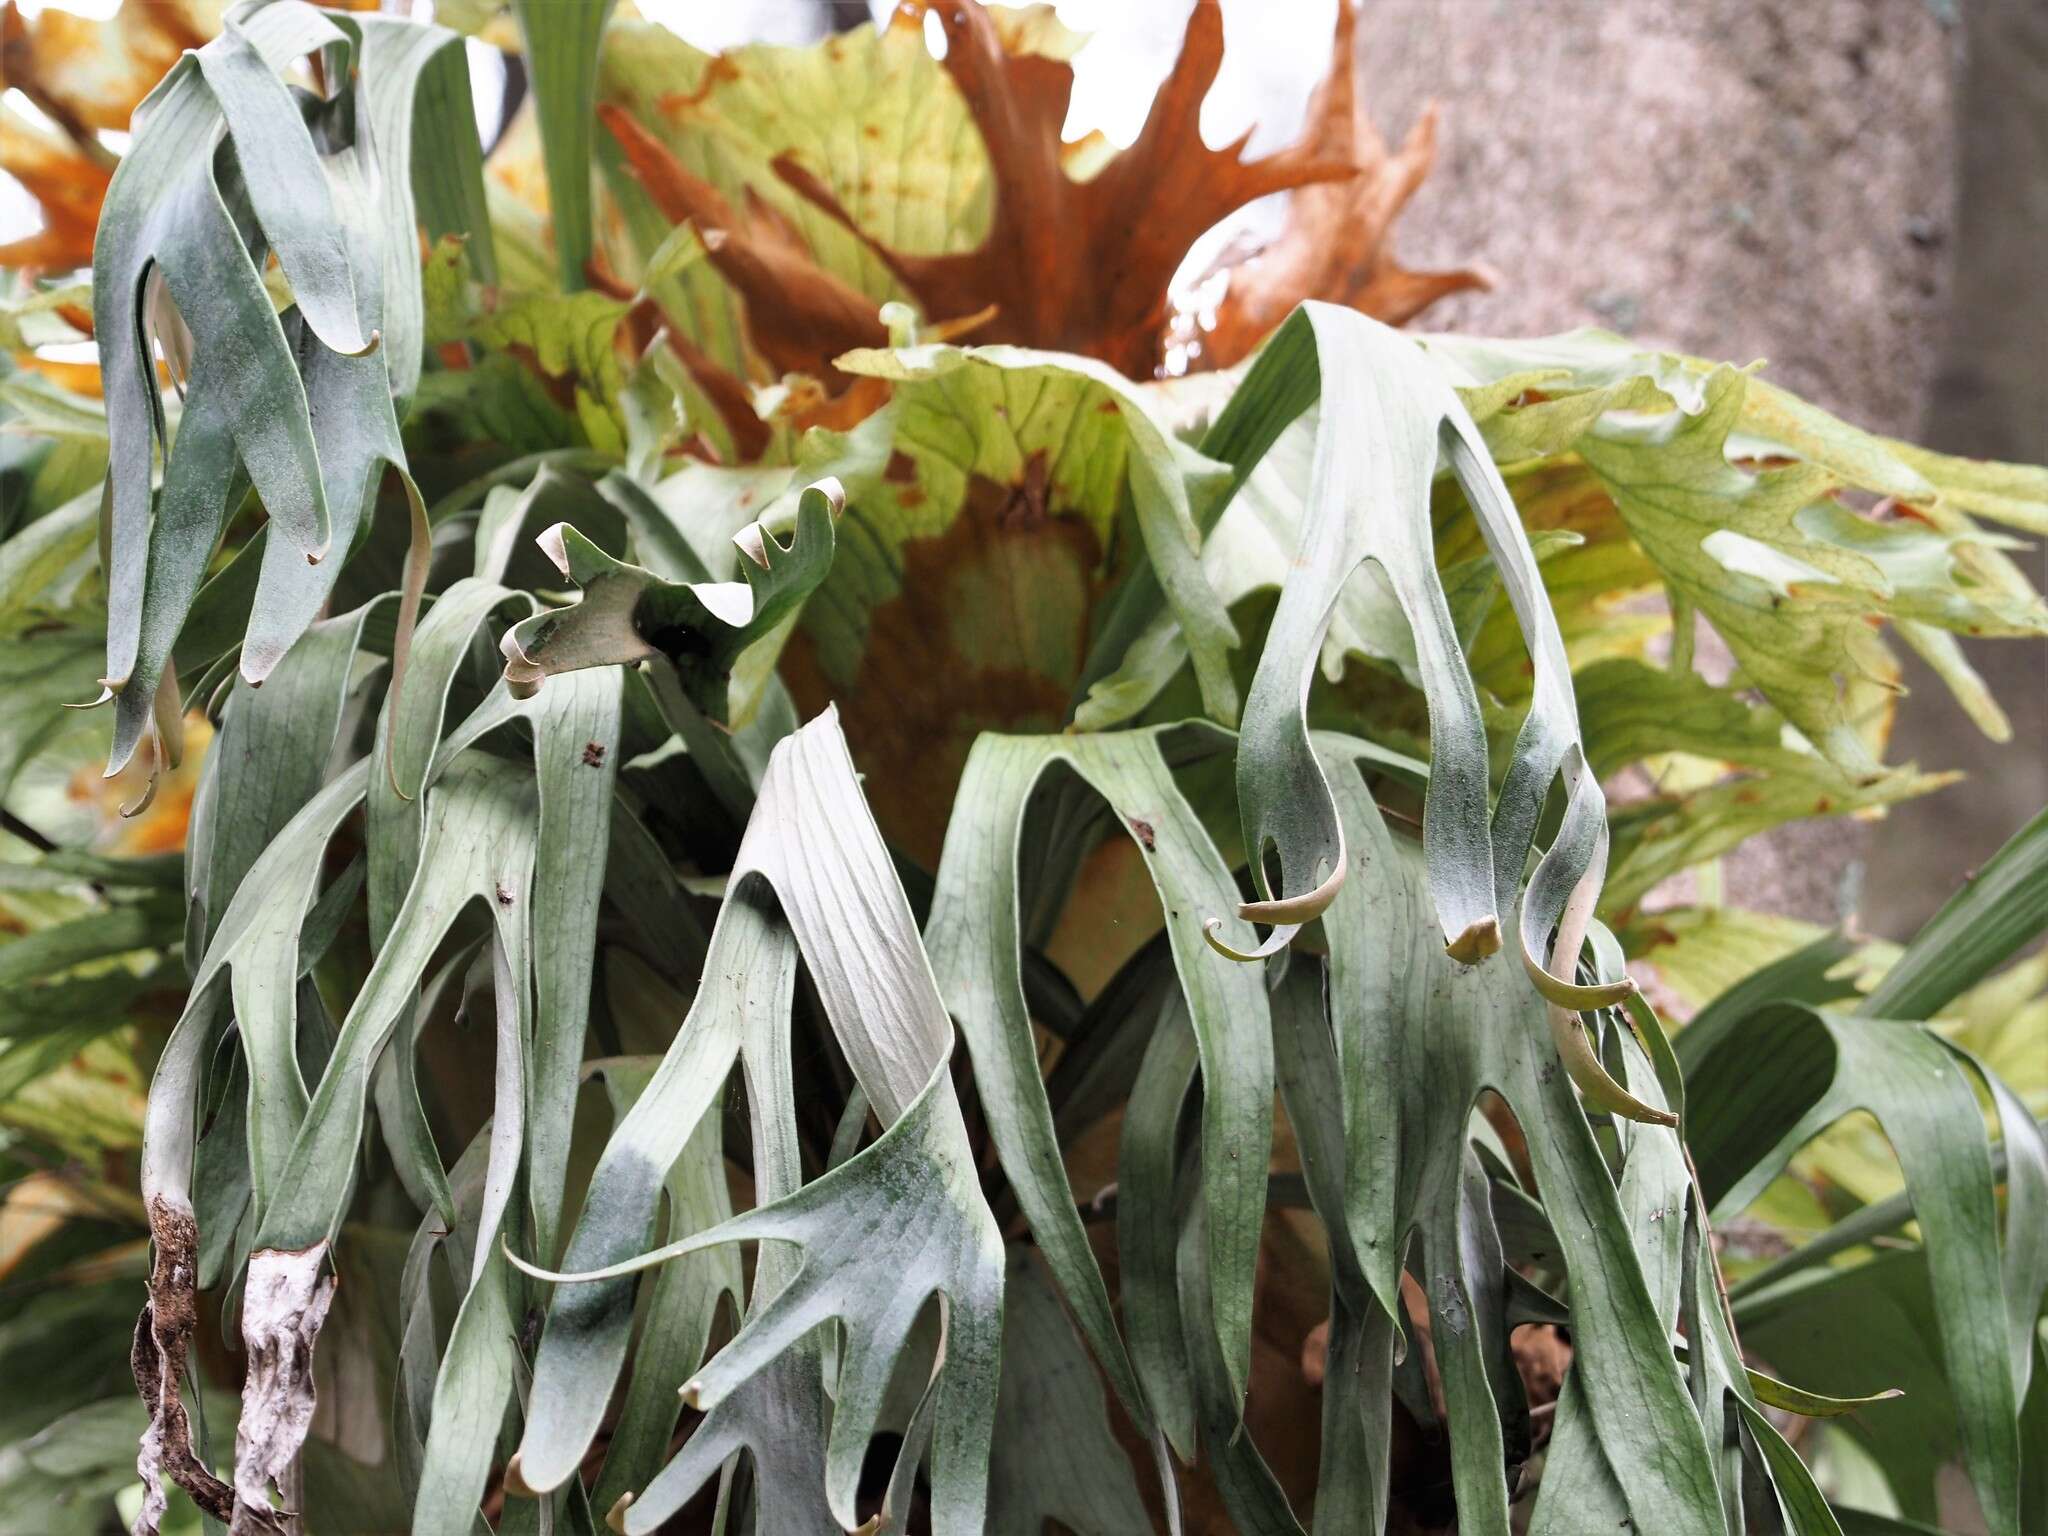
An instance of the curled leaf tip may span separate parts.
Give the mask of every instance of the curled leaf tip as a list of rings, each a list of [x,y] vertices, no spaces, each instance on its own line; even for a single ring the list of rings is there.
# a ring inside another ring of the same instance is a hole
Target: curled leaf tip
[[[101,694],[89,701],[65,703],[63,707],[76,710],[87,710],[97,708],[111,701],[114,696],[114,688],[123,684],[112,684],[103,679],[101,685]]]
[[[1496,917],[1490,915],[1471,924],[1446,944],[1446,952],[1450,958],[1461,964],[1476,964],[1500,950],[1502,946],[1500,926]]]
[[[545,669],[535,662],[519,643],[516,629],[507,632],[501,643],[501,653],[505,659],[503,674],[508,693],[515,699],[524,700],[537,696],[546,677]]]
[[[216,729],[223,721],[226,701],[231,694],[235,676],[229,673],[218,681],[202,709],[203,715]]]
[[[1805,1390],[1749,1367],[1745,1373],[1758,1403],[1811,1419],[1825,1419],[1843,1416],[1869,1404],[1896,1399],[1907,1395],[1896,1386],[1862,1396],[1840,1397]]]
[[[913,306],[897,301],[882,304],[878,316],[889,333],[889,343],[892,347],[904,348],[916,345],[919,338],[919,314]]]
[[[1624,975],[1613,981],[1583,985],[1564,980],[1551,972],[1525,948],[1522,956],[1525,969],[1537,991],[1549,1002],[1573,1014],[1618,1006],[1640,990],[1634,978]]]
[[[514,1251],[508,1239],[501,1236],[499,1242],[501,1251],[506,1259],[517,1269],[532,1278],[553,1281],[560,1280],[565,1277],[540,1267],[525,1259]]]
[[[119,814],[123,819],[131,819],[141,815],[149,809],[155,800],[160,782],[160,775],[153,765],[145,788],[138,799],[120,807]]]
[[[1332,872],[1316,887],[1298,895],[1239,904],[1238,915],[1244,921],[1297,928],[1319,917],[1329,906],[1343,886],[1349,861],[1341,856],[1334,861]]]
[[[564,531],[568,524],[559,522],[542,531],[536,538],[536,544],[564,577],[571,576],[571,566],[564,539]]]
[[[1577,1015],[1552,1004],[1549,1009],[1552,1038],[1566,1071],[1589,1105],[1636,1122],[1671,1127],[1679,1124],[1677,1114],[1640,1101],[1610,1074],[1595,1054]]]
[[[626,1530],[626,1515],[636,1496],[631,1491],[622,1492],[606,1514],[605,1523],[610,1529],[623,1535]]]
[[[1220,936],[1224,921],[1219,917],[1211,917],[1203,923],[1203,935],[1209,946],[1224,957],[1240,963],[1249,963],[1265,959],[1285,948],[1299,930],[1299,924],[1276,928],[1260,946],[1248,951],[1241,951],[1228,944]]]
[[[143,738],[138,737],[135,741],[124,743],[117,740],[114,744],[102,773],[102,780],[111,780],[125,770],[133,760],[135,752]]]
[[[767,545],[770,537],[759,522],[747,525],[734,535],[733,543],[748,560],[764,570],[769,568]]]

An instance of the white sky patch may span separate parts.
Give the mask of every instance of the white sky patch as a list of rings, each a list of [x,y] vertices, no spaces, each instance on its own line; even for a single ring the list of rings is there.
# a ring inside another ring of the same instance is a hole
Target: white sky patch
[[[814,41],[824,33],[824,9],[813,0],[743,0],[739,3],[707,3],[703,0],[635,0],[642,17],[659,23],[697,47],[709,51],[722,51],[756,41],[797,46]]]
[[[9,110],[37,128],[62,137],[64,130],[51,118],[22,90],[9,87],[0,98]]]
[[[1336,0],[1221,0],[1225,43],[1222,65],[1202,107],[1201,130],[1205,143],[1218,148],[1251,129],[1247,159],[1270,154],[1292,142],[1303,126],[1309,99],[1330,63],[1328,42],[1336,21]],[[1058,0],[1057,13],[1063,24],[1091,36],[1074,61],[1075,86],[1062,136],[1071,141],[1098,129],[1115,144],[1126,148],[1140,134],[1157,90],[1173,67],[1192,7],[1187,0]],[[1286,205],[1284,193],[1257,200],[1209,230],[1190,249],[1168,286],[1175,310],[1201,313],[1221,300],[1221,282],[1206,292],[1199,280],[1234,243],[1264,244],[1280,233]]]
[[[1285,146],[1301,129],[1309,96],[1328,68],[1327,41],[1335,24],[1336,0],[1221,0],[1225,37],[1225,57],[1202,111],[1203,139],[1213,146],[1224,144],[1257,125],[1247,153],[1254,158]],[[1074,62],[1076,83],[1063,136],[1072,141],[1097,128],[1119,146],[1128,146],[1141,130],[1153,96],[1174,63],[1192,6],[1185,0],[1058,0],[1057,15],[1068,27],[1091,36]]]
[[[121,0],[61,0],[61,4],[48,0],[17,0],[17,8],[26,19],[33,19],[47,9],[59,10],[102,21],[111,18],[120,10]]]
[[[26,238],[42,228],[39,205],[12,176],[0,174],[0,241],[11,241]]]

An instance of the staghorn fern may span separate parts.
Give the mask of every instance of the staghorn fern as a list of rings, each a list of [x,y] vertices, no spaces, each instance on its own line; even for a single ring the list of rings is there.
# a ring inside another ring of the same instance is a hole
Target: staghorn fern
[[[1784,819],[1874,809],[1941,781],[1882,763],[1889,620],[1997,734],[2003,722],[1951,637],[2048,629],[2042,604],[1978,519],[2048,527],[2044,472],[1952,461],[1862,434],[1752,376],[1588,334],[1531,342],[1404,338],[1366,311],[1460,284],[1376,262],[1360,290],[1310,292],[1240,371],[1134,379],[1165,355],[1164,279],[1202,223],[1272,186],[1338,186],[1386,167],[1352,106],[1346,9],[1313,143],[1264,163],[1204,150],[1195,194],[1154,183],[1190,130],[1220,40],[1207,7],[1132,159],[1072,168],[1003,122],[1057,121],[1074,39],[1047,14],[946,6],[943,66],[912,26],[714,60],[587,0],[521,6],[542,134],[478,153],[456,33],[279,1],[242,7],[152,95],[102,209],[93,288],[106,410],[17,373],[0,398],[51,444],[0,559],[0,612],[19,651],[0,790],[80,734],[53,706],[102,677],[115,702],[114,757],[170,772],[187,709],[215,717],[181,871],[55,849],[6,865],[5,895],[50,893],[0,966],[32,990],[0,1053],[7,1100],[148,997],[176,999],[134,1145],[151,1258],[132,1366],[144,1403],[138,1534],[170,1528],[173,1488],[230,1531],[658,1529],[1033,1531],[1385,1529],[1422,1480],[1394,1455],[1396,1419],[1444,1428],[1460,1530],[1843,1530],[1784,1414],[1830,1419],[1889,1453],[1897,1505],[1929,1518],[1939,1463],[1958,1454],[1992,1530],[2036,1525],[2048,1143],[1991,1055],[1923,1026],[2048,926],[2040,821],[1846,1014],[1845,945],[1823,939],[1762,970],[1670,1039],[1622,961],[1642,949],[1683,975],[1688,915],[1641,908],[1655,884]],[[1877,1114],[1907,1188],[1730,1286],[1714,1230],[1772,1191],[1799,1150],[1854,1108]],[[1305,1422],[1260,1374],[1260,1319],[1299,1294],[1327,1324],[1316,1457],[1303,1473]],[[1545,1444],[1513,1359],[1522,1325],[1568,1326],[1572,1353]],[[1843,1309],[1928,1362],[1893,1402],[1885,1342],[1861,1354],[1822,1324]],[[1161,231],[1115,286],[1117,188]],[[217,1328],[244,1352],[233,1414],[203,1393]],[[536,153],[552,179],[553,245],[513,188]],[[1647,761],[1670,783],[1609,813],[1602,782]],[[1079,248],[1047,248],[1028,199],[1057,196]],[[888,125],[881,186],[835,149]],[[1738,668],[1714,683],[1693,668],[1696,615]],[[106,575],[83,576],[104,474]],[[1834,1268],[1909,1219],[1916,1243]],[[176,358],[183,395],[162,399],[150,339]],[[1282,304],[1253,280],[1227,331]],[[475,6],[447,13],[498,38],[513,20]]]

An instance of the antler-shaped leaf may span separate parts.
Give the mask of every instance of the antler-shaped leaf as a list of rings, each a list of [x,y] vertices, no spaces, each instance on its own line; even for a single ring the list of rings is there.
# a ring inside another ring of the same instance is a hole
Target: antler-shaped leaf
[[[1568,660],[1522,522],[1464,405],[1415,344],[1360,314],[1308,303],[1281,329],[1210,434],[1243,478],[1290,419],[1321,395],[1314,461],[1296,576],[1284,587],[1247,700],[1238,761],[1239,800],[1252,873],[1264,899],[1240,906],[1240,917],[1274,925],[1270,938],[1243,959],[1274,953],[1329,905],[1346,876],[1343,830],[1306,727],[1307,694],[1338,596],[1360,564],[1376,561],[1408,621],[1430,717],[1432,758],[1423,828],[1429,880],[1451,957],[1472,964],[1500,947],[1499,914],[1514,909],[1521,873],[1551,783],[1561,775],[1569,797],[1565,822],[1529,883],[1520,923],[1522,962],[1553,1007],[1553,1031],[1575,1078],[1609,1108],[1659,1118],[1613,1084],[1587,1047],[1569,1013],[1611,1003],[1633,989],[1627,979],[1588,989],[1569,980],[1604,872],[1607,844],[1604,798],[1580,745]],[[1477,696],[1433,555],[1430,489],[1440,461],[1459,479],[1506,591],[1531,657],[1534,694],[1491,817],[1487,742]],[[1277,851],[1280,883],[1273,889],[1267,850]]]
[[[882,342],[876,303],[908,293],[933,321],[968,322],[979,339],[1070,351],[1105,361],[1135,380],[1152,376],[1166,353],[1169,279],[1201,233],[1257,197],[1314,187],[1319,201],[1297,207],[1313,226],[1341,216],[1343,240],[1318,239],[1304,262],[1295,243],[1232,293],[1230,359],[1242,355],[1304,295],[1356,302],[1388,319],[1405,319],[1464,275],[1403,274],[1382,254],[1388,227],[1428,167],[1426,130],[1392,158],[1356,106],[1350,5],[1340,12],[1327,75],[1301,139],[1276,153],[1248,159],[1245,137],[1219,148],[1204,144],[1198,119],[1225,52],[1217,7],[1197,5],[1137,141],[1118,151],[1099,138],[1062,143],[1080,39],[1049,13],[919,0],[876,28],[861,27],[814,51],[756,45],[709,57],[650,26],[606,53],[602,116],[663,217],[706,236],[705,298],[735,289],[744,302],[746,336],[774,372],[797,369],[829,380],[837,353]],[[703,303],[673,306],[679,319],[727,368],[746,369],[745,350]],[[931,59],[916,23],[935,18],[948,36],[943,63]]]
[[[229,515],[252,485],[270,515],[240,666],[245,678],[260,683],[320,610],[353,546],[386,466],[399,471],[414,505],[414,548],[395,659],[398,670],[426,571],[425,512],[405,470],[397,413],[418,380],[421,328],[411,149],[415,130],[445,135],[448,152],[416,205],[436,233],[482,205],[461,40],[443,29],[334,20],[295,0],[231,11],[220,38],[179,62],[138,112],[135,144],[111,180],[95,249],[95,321],[109,416],[109,633],[106,687],[118,697],[112,765],[124,764],[147,729],[158,682]],[[189,339],[185,405],[173,442],[159,397],[151,337],[160,280]],[[318,53],[338,87],[331,100],[307,100],[280,73],[307,52]],[[273,252],[292,290],[293,308],[280,318],[260,273]],[[151,492],[153,450],[166,455],[161,493]],[[487,225],[471,259],[489,269]]]
[[[759,523],[749,525],[733,538],[742,555],[743,581],[674,582],[612,557],[567,524],[557,524],[539,536],[542,549],[583,592],[581,603],[534,616],[509,630],[503,642],[506,680],[515,697],[530,697],[550,675],[598,666],[628,665],[660,656],[673,665],[687,700],[713,722],[727,718],[727,681],[741,654],[795,611],[823,579],[834,554],[834,521],[844,502],[838,481],[828,479],[806,488],[799,497],[795,533],[786,547]]]
[[[1853,785],[1880,773],[1858,702],[1896,687],[1896,668],[1876,628],[1887,618],[1922,653],[1985,732],[2001,740],[2010,728],[1950,634],[2040,635],[2048,615],[2004,538],[1978,526],[1977,515],[2038,531],[2048,510],[2048,476],[2038,469],[1949,459],[1866,433],[1785,392],[1754,372],[1649,349],[1605,332],[1583,331],[1527,342],[1432,337],[1427,346],[1459,384],[1497,461],[1505,464],[1576,451],[1585,468],[1556,467],[1594,494],[1578,522],[1594,544],[1631,555],[1624,586],[1649,588],[1661,577],[1673,611],[1673,657],[1690,657],[1694,614],[1703,615],[1729,645],[1746,684],[1763,694],[1808,745]],[[1856,512],[1842,494],[1851,490],[1883,499],[1870,515]],[[1617,584],[1610,564],[1584,590],[1612,593]]]
[[[929,943],[942,989],[967,1038],[995,1145],[1053,1273],[1120,1397],[1141,1425],[1158,1415],[1180,1451],[1192,1451],[1161,1361],[1137,1344],[1138,1393],[1065,1175],[1022,987],[1020,903],[1031,877],[1058,878],[1057,851],[1027,850],[1027,811],[1036,792],[1071,773],[1081,780],[1139,847],[1165,913],[1167,934],[1197,1041],[1204,1095],[1200,1165],[1209,1213],[1205,1252],[1221,1359],[1235,1404],[1241,1404],[1249,1374],[1252,1302],[1270,1148],[1273,1061],[1264,981],[1255,969],[1220,965],[1202,943],[1204,915],[1234,900],[1237,883],[1196,813],[1173,780],[1173,763],[1223,748],[1224,733],[1197,729],[979,739],[962,780],[934,894]],[[1248,945],[1252,930],[1233,919],[1225,939]]]
[[[764,1259],[747,1325],[684,1389],[708,1417],[646,1496],[614,1512],[626,1532],[652,1531],[737,1447],[771,1456],[775,1530],[852,1528],[859,1473],[896,1360],[927,1301],[941,1299],[946,1337],[931,1387],[934,1525],[944,1533],[982,1530],[997,1382],[1003,1262],[1001,1236],[985,1203],[947,1066],[953,1036],[904,895],[856,783],[836,718],[830,711],[776,746],[729,883],[699,996],[662,1065],[605,1150],[561,1274],[514,1262],[560,1284],[538,1358],[518,1478],[534,1488],[555,1487],[572,1475],[603,1414],[632,1323],[632,1288],[614,1283],[642,1268],[723,1242],[770,1238],[802,1250],[792,1269]],[[878,1142],[812,1185],[796,1188],[787,1024],[799,946],[855,1078],[888,1128]],[[642,1255],[662,1178],[738,1055],[746,1065],[764,1205],[711,1230]],[[804,1491],[822,1405],[808,1399],[807,1335],[835,1318],[843,1329],[831,1427],[821,1457],[826,1516]]]
[[[1691,1048],[1680,1037],[1692,1110],[1690,1134],[1706,1197],[1716,1211],[1738,1212],[1780,1173],[1793,1155],[1824,1128],[1859,1108],[1874,1114],[1899,1158],[1924,1236],[1940,1344],[1960,1429],[1964,1459],[1991,1526],[2020,1528],[2018,1409],[2030,1367],[2033,1324],[2042,1300],[2042,1171],[2048,1156],[2038,1126],[1994,1075],[1948,1041],[1918,1026],[1845,1016],[1789,1002],[1755,1009]],[[2002,1267],[1992,1157],[1972,1077],[1982,1077],[2001,1116],[2017,1198],[2008,1207],[2007,1261]]]
[[[1491,1316],[1501,1275],[1484,1257],[1493,1217],[1466,1197],[1469,1115],[1483,1089],[1499,1093],[1516,1115],[1571,1279],[1576,1370],[1584,1375],[1599,1440],[1615,1449],[1625,1511],[1640,1528],[1710,1535],[1723,1529],[1709,1444],[1671,1353],[1654,1279],[1631,1236],[1627,1193],[1618,1191],[1542,1016],[1557,1006],[1538,994],[1525,969],[1499,957],[1462,965],[1434,942],[1428,872],[1389,833],[1365,786],[1357,747],[1338,737],[1315,739],[1340,815],[1354,874],[1322,917],[1330,952],[1329,1010],[1345,1123],[1344,1233],[1380,1310],[1397,1318],[1400,1265],[1412,1234],[1421,1244],[1418,1267],[1447,1363],[1443,1373],[1460,1506],[1494,1510],[1503,1526],[1501,1416],[1491,1398],[1498,1362],[1488,1363],[1474,1321]],[[1627,1129],[1643,1146],[1675,1145],[1670,1131],[1655,1126]],[[1632,1453],[1647,1433],[1664,1449],[1656,1459]],[[1663,1120],[1671,1116],[1661,1103],[1630,1098]]]
[[[733,1340],[682,1388],[686,1404],[709,1411],[824,1322],[839,1320],[842,1330],[831,1430],[825,1457],[826,1493],[834,1517],[845,1530],[857,1527],[854,1502],[862,1462],[882,1409],[890,1372],[927,1300],[942,1298],[945,1335],[941,1367],[931,1389],[938,1402],[933,1451],[936,1530],[980,1531],[1001,1342],[1002,1278],[1000,1236],[980,1197],[978,1179],[950,1079],[941,1070],[878,1142],[811,1185],[712,1229],[603,1270],[544,1277],[570,1281],[610,1279],[721,1243],[765,1239],[792,1243],[803,1251],[797,1270]],[[647,1507],[636,1520],[629,1508],[626,1531],[649,1530],[662,1513]],[[739,1438],[707,1421],[714,1445],[737,1450]],[[719,1451],[685,1447],[693,1465],[710,1469]]]

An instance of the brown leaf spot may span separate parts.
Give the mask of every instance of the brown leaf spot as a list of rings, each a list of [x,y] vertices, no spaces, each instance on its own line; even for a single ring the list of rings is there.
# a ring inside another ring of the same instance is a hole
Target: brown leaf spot
[[[1151,822],[1136,816],[1131,816],[1126,818],[1131,831],[1141,845],[1148,853],[1156,851],[1156,832]]]
[[[603,766],[606,758],[606,749],[602,743],[590,741],[584,745],[581,756],[584,765],[595,768]]]
[[[667,93],[659,99],[658,106],[662,113],[672,119],[688,115],[692,109],[704,103],[717,88],[740,80],[741,72],[738,62],[729,54],[718,54],[712,56],[696,88],[692,91]]]

